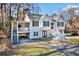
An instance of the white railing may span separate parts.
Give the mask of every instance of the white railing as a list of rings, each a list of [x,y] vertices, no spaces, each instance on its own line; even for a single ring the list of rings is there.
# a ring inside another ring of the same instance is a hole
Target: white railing
[[[18,32],[28,32],[29,30],[29,28],[18,28]]]

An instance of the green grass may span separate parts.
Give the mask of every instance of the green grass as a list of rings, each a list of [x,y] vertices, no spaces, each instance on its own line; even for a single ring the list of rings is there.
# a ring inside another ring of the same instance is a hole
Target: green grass
[[[22,47],[18,49],[17,50],[17,54],[15,55],[19,56],[63,56],[65,54],[59,53],[52,53],[50,54],[48,53],[57,49],[52,49],[39,47]],[[49,55],[47,55],[47,54],[48,54]]]
[[[79,44],[79,36],[71,36],[69,40],[64,41],[64,43],[71,44]]]
[[[49,56],[64,56],[64,54],[62,53],[51,53],[53,54],[49,54]]]
[[[52,49],[42,48],[36,48],[38,47],[32,48],[34,47],[29,48],[28,46],[28,48],[24,47],[26,48],[21,48],[17,50],[18,54],[16,55],[22,55],[26,56],[39,55],[50,51]]]
[[[72,36],[69,38],[74,39],[79,39],[79,36]]]

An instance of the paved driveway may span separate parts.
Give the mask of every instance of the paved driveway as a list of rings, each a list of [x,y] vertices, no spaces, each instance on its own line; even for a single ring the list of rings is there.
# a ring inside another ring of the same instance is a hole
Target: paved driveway
[[[63,53],[67,56],[79,56],[79,45],[66,45],[62,46],[60,46],[57,48],[57,52],[58,51],[61,53]]]

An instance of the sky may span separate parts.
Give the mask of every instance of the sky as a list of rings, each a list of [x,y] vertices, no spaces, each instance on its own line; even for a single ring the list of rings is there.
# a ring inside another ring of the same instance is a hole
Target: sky
[[[52,15],[50,14],[57,13],[59,10],[59,12],[64,8],[69,5],[75,6],[73,5],[78,6],[79,6],[79,3],[37,3],[36,5],[40,7],[41,9],[40,14],[47,14]]]

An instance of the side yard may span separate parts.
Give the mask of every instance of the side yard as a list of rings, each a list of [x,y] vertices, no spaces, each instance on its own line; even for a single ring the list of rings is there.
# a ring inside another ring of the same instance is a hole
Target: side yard
[[[25,55],[29,56],[31,55],[32,56],[36,56],[34,55],[39,56],[79,56],[79,36],[72,36],[68,38],[70,38],[70,39],[62,41],[51,40],[49,41],[43,41],[31,43],[29,45],[29,43],[21,45],[22,46],[18,49],[17,50],[17,54],[15,55],[20,55],[27,56]],[[25,46],[24,47],[24,45],[25,45]]]
[[[24,56],[64,56],[64,54],[59,52],[59,51],[56,50],[56,46],[61,45],[59,41],[53,40],[49,41],[42,41],[38,42],[40,41],[36,42],[26,43],[19,45],[17,45],[18,47],[17,51],[16,49],[17,53],[16,55],[19,56],[17,55]],[[57,43],[58,43],[58,44],[57,45]]]
[[[12,45],[12,47],[7,49],[6,51],[2,52],[0,52],[0,55],[13,56],[77,56],[78,55],[79,57],[79,36],[73,36],[68,38],[70,38],[70,39],[62,41],[54,40],[49,40],[45,41],[47,40],[41,41],[29,42],[15,45]]]

